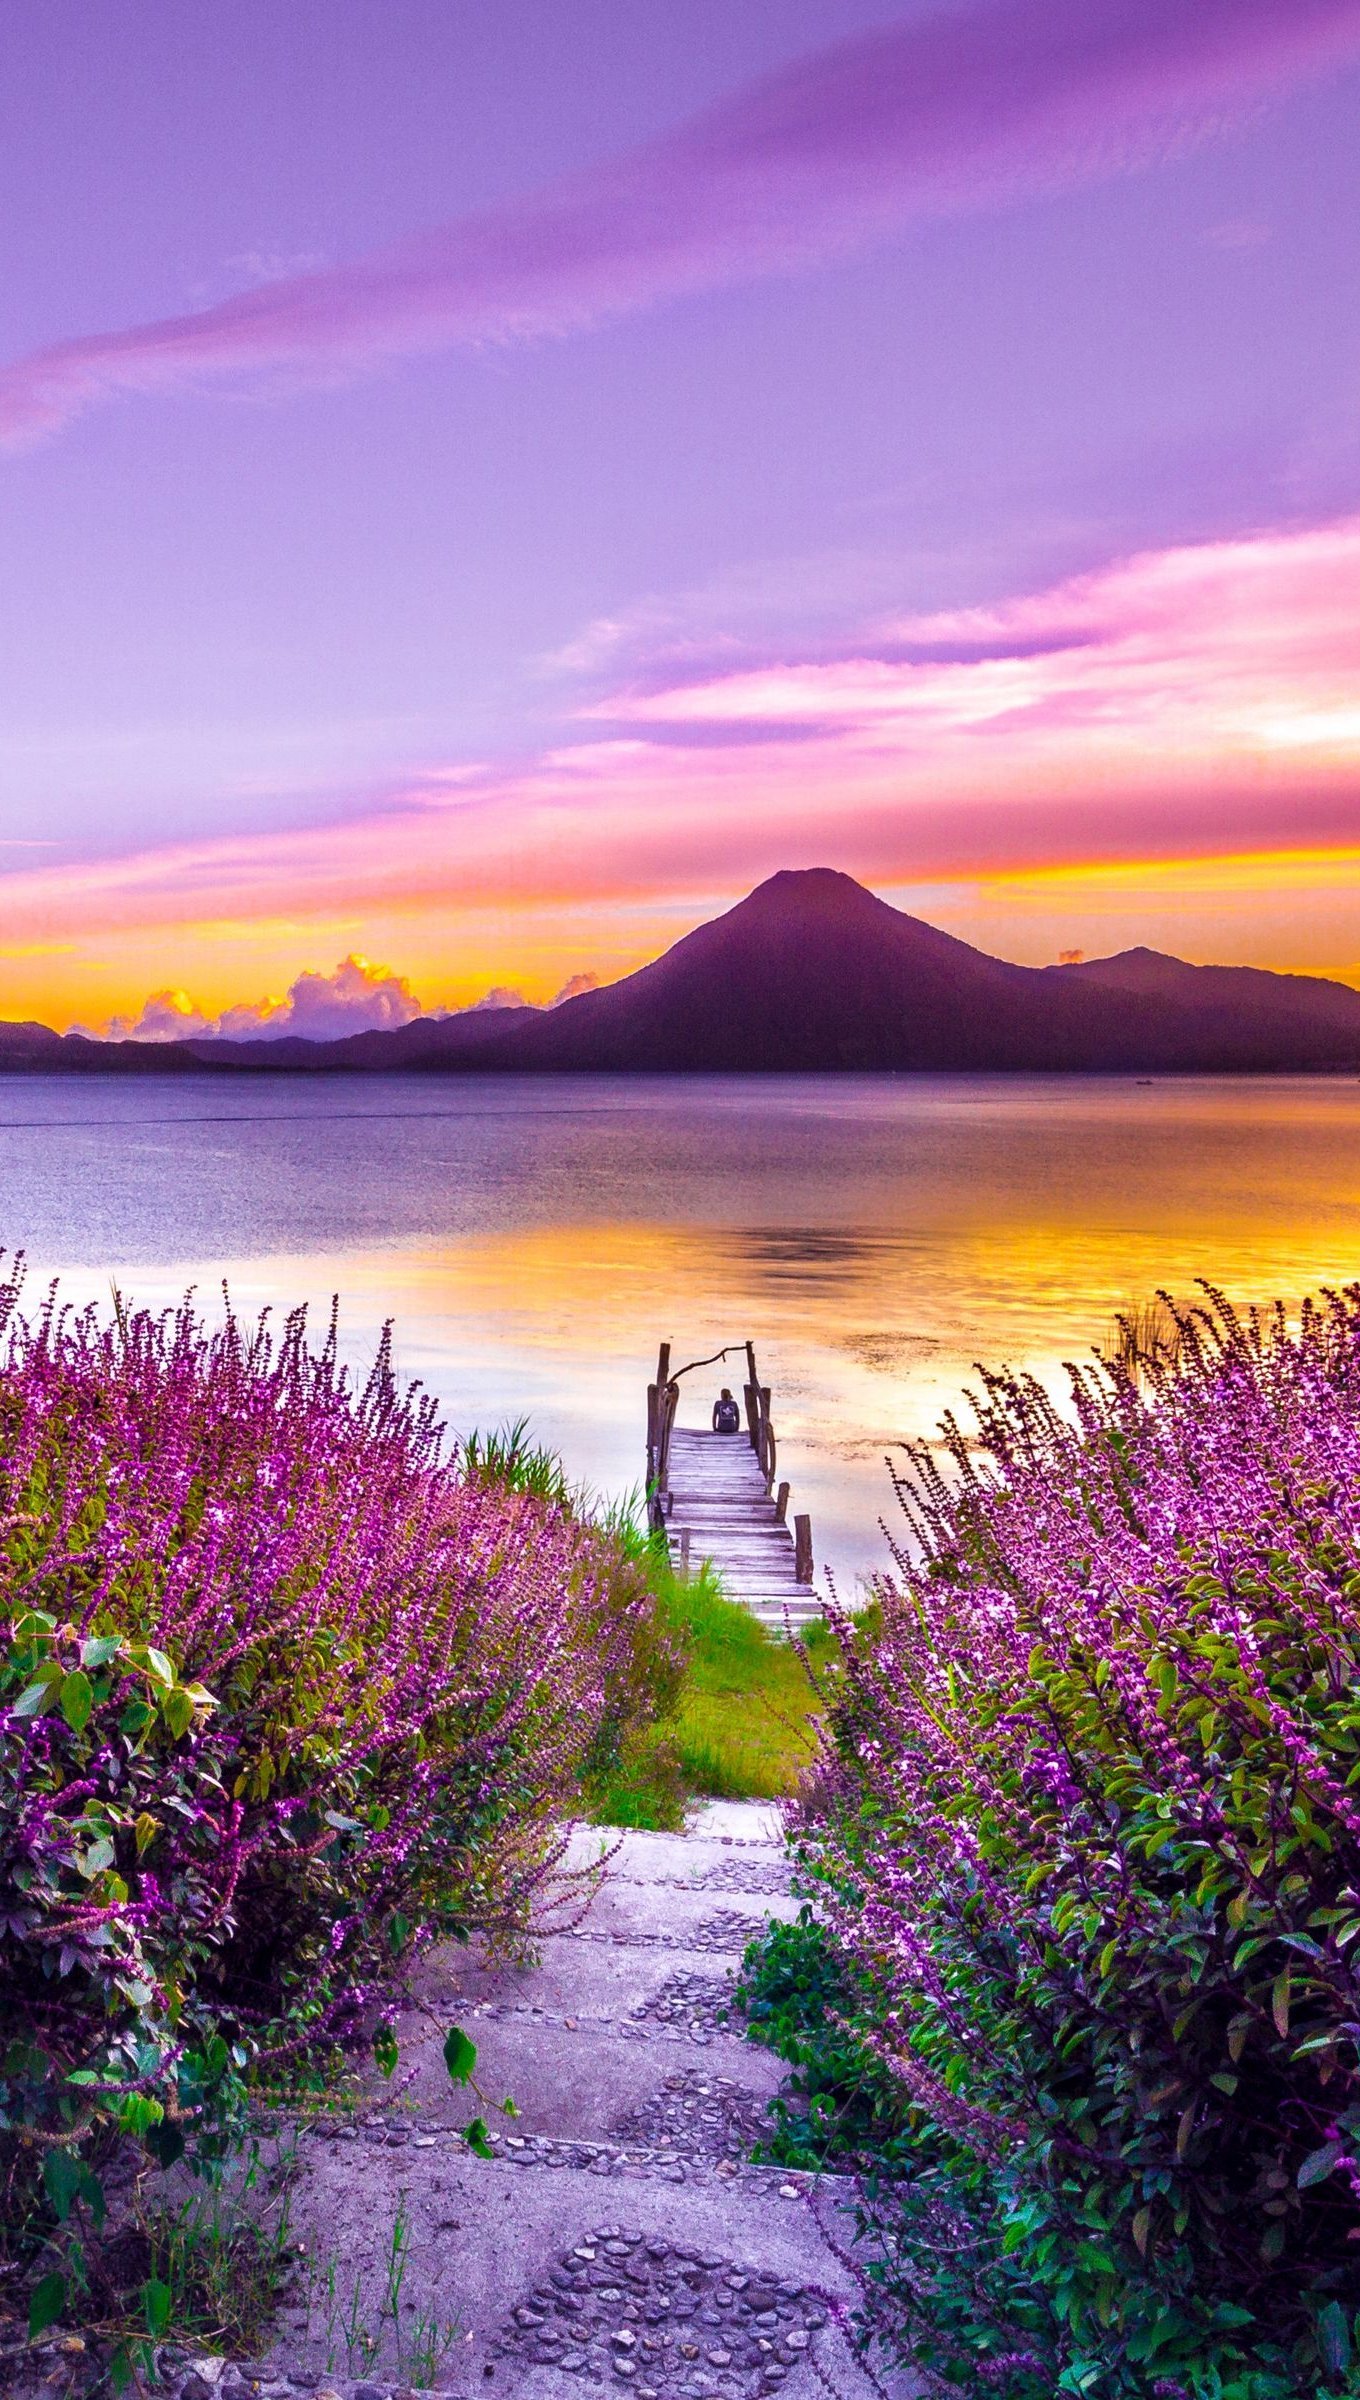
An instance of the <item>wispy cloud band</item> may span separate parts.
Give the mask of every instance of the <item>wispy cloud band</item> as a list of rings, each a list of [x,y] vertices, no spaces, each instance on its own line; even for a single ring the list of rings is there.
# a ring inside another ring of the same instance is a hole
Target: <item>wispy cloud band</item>
[[[1276,90],[1360,57],[1359,0],[1011,0],[996,0],[849,39],[742,90],[665,137],[514,204],[469,216],[346,266],[282,277],[195,312],[60,342],[0,370],[0,445],[28,443],[117,394],[187,391],[210,383],[346,379],[393,358],[452,346],[561,335],[673,296],[820,259],[921,216],[965,209],[1117,172],[1207,131]]]
[[[11,940],[97,942],[154,928],[245,927],[267,920],[423,921],[436,955],[478,909],[670,898],[686,890],[732,891],[775,866],[833,862],[890,885],[1067,874],[1110,863],[1311,856],[1324,883],[1328,863],[1360,855],[1360,518],[1147,554],[994,608],[937,614],[881,627],[850,656],[781,659],[593,705],[570,740],[526,766],[437,769],[376,801],[367,817],[339,794],[336,824],[46,867],[25,865],[0,876],[0,903]],[[711,738],[736,723],[738,742]]]

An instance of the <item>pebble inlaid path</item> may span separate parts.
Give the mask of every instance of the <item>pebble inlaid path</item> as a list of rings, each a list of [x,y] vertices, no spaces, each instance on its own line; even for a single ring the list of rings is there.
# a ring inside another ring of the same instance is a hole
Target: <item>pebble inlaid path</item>
[[[416,2006],[398,2026],[402,2063],[389,2091],[375,2083],[358,2121],[313,2127],[301,2144],[294,2223],[307,2255],[265,2357],[252,2361],[162,2359],[163,2391],[181,2400],[418,2400],[431,2392],[481,2400],[558,2400],[588,2390],[649,2400],[753,2400],[782,2391],[799,2400],[882,2400],[915,2387],[868,2373],[846,2334],[854,2300],[847,2185],[756,2163],[750,2157],[783,2070],[748,2041],[732,1999],[742,1949],[771,1917],[795,1911],[774,1818],[751,1805],[711,1804],[684,1836],[625,1835],[581,1924],[548,1937],[533,1968],[494,1968],[454,1949],[430,1959]],[[441,2053],[449,2025],[460,2024],[477,2044],[479,2100],[451,2091]],[[460,2129],[479,2107],[491,2128],[491,2159],[473,2157]],[[578,1867],[601,1849],[601,1836],[580,1833],[572,1857]],[[393,2227],[401,2228],[399,2285],[392,2303]],[[513,2118],[494,2105],[507,2094],[517,2103]]]

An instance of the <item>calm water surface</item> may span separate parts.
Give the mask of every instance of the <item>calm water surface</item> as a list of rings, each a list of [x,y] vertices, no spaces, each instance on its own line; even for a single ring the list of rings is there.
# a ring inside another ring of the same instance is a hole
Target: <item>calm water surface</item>
[[[438,1392],[455,1430],[526,1414],[580,1477],[614,1492],[639,1480],[646,1386],[660,1336],[673,1339],[677,1363],[751,1334],[773,1395],[784,1470],[813,1516],[817,1551],[848,1579],[883,1560],[876,1520],[892,1502],[882,1455],[902,1435],[931,1429],[979,1360],[1023,1362],[1051,1380],[1101,1337],[1114,1311],[1166,1284],[1183,1293],[1204,1273],[1239,1297],[1286,1296],[1360,1274],[1360,1083],[953,1078],[622,1081],[372,1078],[308,1082],[269,1078],[125,1084],[0,1077],[0,1242],[82,1299],[118,1280],[131,1297],[160,1304],[194,1282],[210,1306],[225,1275],[238,1307],[318,1305],[340,1292],[346,1353],[362,1365],[385,1318],[396,1319],[398,1363]],[[687,1383],[688,1414],[705,1416],[716,1384],[708,1374]]]

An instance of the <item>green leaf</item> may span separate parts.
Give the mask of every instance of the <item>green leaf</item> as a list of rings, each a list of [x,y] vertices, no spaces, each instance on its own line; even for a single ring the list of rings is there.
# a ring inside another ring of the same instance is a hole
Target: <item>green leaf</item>
[[[173,2293],[170,2286],[152,2276],[142,2285],[141,2296],[146,2323],[150,2335],[157,2336],[164,2334],[169,2325],[173,2308]]]
[[[147,2146],[157,2160],[162,2169],[170,2169],[183,2156],[185,2149],[185,2140],[179,2126],[169,2119],[150,2128],[146,2138]]]
[[[182,1738],[192,1727],[194,1716],[194,1704],[189,1694],[181,1689],[173,1689],[166,1692],[160,1703],[161,1716],[175,1738]]]
[[[73,2202],[81,2190],[84,2171],[80,2163],[69,2150],[57,2148],[48,2152],[43,2163],[42,2176],[43,2186],[55,2212],[58,2223],[65,2223]]]
[[[164,2114],[163,2103],[147,2094],[129,2093],[120,2101],[117,2113],[118,2122],[122,2130],[138,2139],[161,2122]]]
[[[25,1718],[35,1716],[42,1711],[48,1699],[50,1687],[48,1682],[39,1680],[31,1684],[24,1689],[12,1706],[11,1713],[16,1716]]]
[[[1304,2189],[1326,2180],[1340,2162],[1344,2154],[1342,2144],[1333,2142],[1316,2149],[1305,2158],[1299,2169],[1296,2181],[1298,2189]]]
[[[60,1709],[70,1729],[77,1734],[82,1732],[89,1718],[93,1704],[93,1688],[88,1676],[82,1670],[76,1669],[64,1677],[60,1692]]]
[[[109,1663],[117,1654],[121,1646],[120,1636],[104,1636],[86,1639],[81,1646],[80,1658],[82,1667],[92,1672]]]
[[[390,2025],[380,2025],[375,2031],[373,2045],[375,2060],[384,2077],[391,2077],[399,2061],[399,2046]]]
[[[1351,2354],[1351,2340],[1350,2329],[1345,2313],[1339,2303],[1333,2299],[1320,2311],[1318,2321],[1318,2339],[1323,2362],[1329,2373],[1335,2375],[1344,2374],[1349,2366]]]
[[[1272,1989],[1271,2002],[1272,2014],[1277,2032],[1282,2040],[1288,2036],[1291,1992],[1291,1970],[1285,1969],[1276,1978]]]
[[[488,2136],[487,2128],[484,2119],[479,2116],[473,2119],[463,2130],[463,2137],[469,2148],[478,2156],[485,2159],[492,2159],[494,2155]]]
[[[104,2226],[106,2214],[106,2202],[103,2184],[88,2166],[83,2166],[81,2196],[89,2207],[95,2230],[100,2231]]]
[[[55,2270],[42,2278],[31,2294],[29,2313],[29,2338],[34,2339],[56,2323],[62,2316],[66,2302],[66,2285],[64,2276]]]
[[[471,2081],[476,2065],[478,2055],[476,2046],[462,2030],[455,2026],[448,2031],[443,2048],[444,2059],[451,2081],[456,2085],[465,2085]]]
[[[144,1654],[146,1666],[153,1677],[158,1681],[167,1686],[173,1685],[175,1678],[174,1666],[167,1655],[158,1649],[149,1647]]]

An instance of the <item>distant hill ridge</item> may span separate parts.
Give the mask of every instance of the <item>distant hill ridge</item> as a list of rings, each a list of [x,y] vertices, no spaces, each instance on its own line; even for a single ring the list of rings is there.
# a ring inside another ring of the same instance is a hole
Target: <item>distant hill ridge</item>
[[[838,870],[778,872],[722,917],[702,925],[638,973],[554,1007],[483,1010],[330,1041],[104,1043],[31,1024],[0,1024],[0,1071],[112,1073],[403,1071],[581,1073],[924,1071],[1105,1072],[1277,1072],[1360,1068],[1360,992],[1324,979],[1249,968],[1197,967],[1144,948],[1081,964],[1033,969],[1004,962],[888,905]]]

